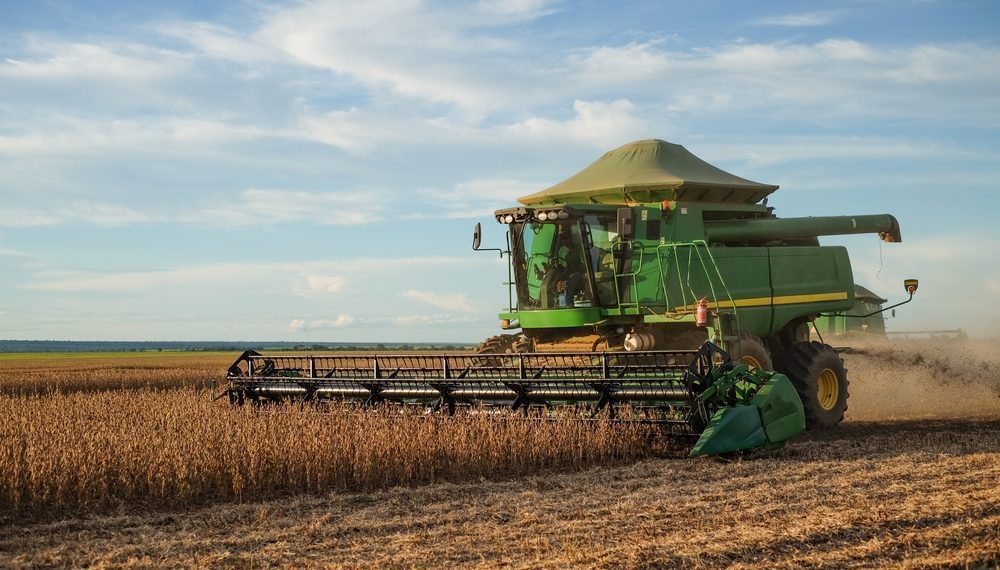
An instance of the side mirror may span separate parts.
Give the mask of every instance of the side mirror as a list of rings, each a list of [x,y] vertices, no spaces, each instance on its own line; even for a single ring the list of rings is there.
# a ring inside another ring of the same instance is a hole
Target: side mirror
[[[894,317],[896,316],[896,312],[895,309],[892,309],[891,312],[891,316]]]
[[[904,287],[907,293],[912,296],[917,290],[918,286],[918,279],[904,279]]]
[[[619,208],[617,211],[617,227],[620,240],[631,241],[634,237],[633,208]]]
[[[473,250],[479,250],[481,243],[481,223],[476,223],[474,230],[473,241]]]

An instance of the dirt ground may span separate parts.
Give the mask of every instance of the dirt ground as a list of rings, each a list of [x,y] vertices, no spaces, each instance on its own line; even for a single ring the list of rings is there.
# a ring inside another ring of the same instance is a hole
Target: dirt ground
[[[794,568],[807,567],[1000,568],[1000,352],[997,343],[929,343],[859,346],[844,357],[852,379],[849,418],[839,429],[802,436],[782,450],[733,460],[660,458],[627,465],[461,484],[439,484],[361,494],[336,494],[152,512],[123,509],[110,515],[10,524],[0,527],[0,567],[72,566],[295,567],[595,567]]]

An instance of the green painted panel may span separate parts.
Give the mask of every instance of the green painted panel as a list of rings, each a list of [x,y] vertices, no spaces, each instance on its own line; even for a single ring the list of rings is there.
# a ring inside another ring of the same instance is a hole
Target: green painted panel
[[[834,312],[849,309],[854,303],[853,275],[846,248],[839,246],[819,247],[769,247],[771,262],[771,279],[775,301],[772,331],[776,331],[790,321],[801,316],[814,315],[823,312]]]
[[[521,326],[526,329],[546,328],[551,327],[555,328],[584,326],[595,323],[601,319],[601,309],[593,307],[587,308],[570,308],[550,310],[518,311]]]

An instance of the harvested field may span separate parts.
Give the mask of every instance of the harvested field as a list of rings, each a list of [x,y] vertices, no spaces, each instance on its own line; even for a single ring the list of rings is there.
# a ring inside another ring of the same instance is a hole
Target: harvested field
[[[473,417],[446,425],[402,416],[300,413],[261,414],[209,402],[197,379],[178,374],[175,390],[142,389],[25,396],[38,391],[18,385],[18,368],[0,360],[7,387],[0,427],[0,459],[21,476],[2,469],[5,515],[0,521],[0,565],[314,566],[721,567],[996,567],[1000,562],[1000,350],[996,342],[872,343],[846,355],[852,395],[846,423],[841,428],[796,439],[786,449],[733,461],[650,458],[649,441],[633,431],[585,432],[555,423],[524,431],[525,422],[496,423]],[[99,386],[100,362],[76,386]],[[216,364],[175,360],[199,374]],[[218,378],[235,355],[227,355],[211,373]],[[25,447],[33,447],[34,459],[25,463]],[[28,374],[32,387],[43,378]],[[62,385],[75,385],[69,372]]]
[[[36,394],[102,391],[106,390],[147,388],[156,389],[186,387],[207,387],[224,376],[225,370],[236,357],[231,353],[185,352],[148,352],[144,353],[74,353],[44,354],[24,353],[0,355],[0,394]]]
[[[85,565],[236,567],[288,566],[407,567],[501,566],[519,568],[611,567],[778,568],[823,567],[994,567],[1000,560],[1000,421],[949,421],[852,424],[822,436],[810,436],[773,456],[730,463],[713,460],[648,460],[625,466],[592,468],[578,473],[557,473],[361,493],[230,504],[166,513],[127,513],[7,527],[0,538],[0,566]]]

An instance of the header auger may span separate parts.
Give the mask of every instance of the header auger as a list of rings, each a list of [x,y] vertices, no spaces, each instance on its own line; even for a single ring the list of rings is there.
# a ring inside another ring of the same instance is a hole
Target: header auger
[[[685,426],[701,437],[691,453],[708,454],[777,445],[805,429],[836,426],[847,408],[848,380],[840,356],[831,346],[809,339],[809,324],[821,314],[849,309],[854,303],[853,276],[846,248],[819,245],[818,236],[873,233],[888,242],[901,242],[899,223],[891,214],[780,219],[766,200],[778,188],[732,175],[704,162],[679,145],[647,139],[616,148],[579,173],[544,191],[518,199],[523,205],[497,210],[494,219],[508,228],[506,248],[491,249],[509,260],[508,307],[498,316],[505,333],[483,341],[477,354],[338,356],[264,356],[248,351],[229,369],[230,397],[233,403],[333,399],[363,403],[419,404],[446,414],[468,406],[522,410],[572,405],[588,414],[613,413],[624,404],[643,421]],[[482,227],[476,224],[472,249],[481,250]]]

